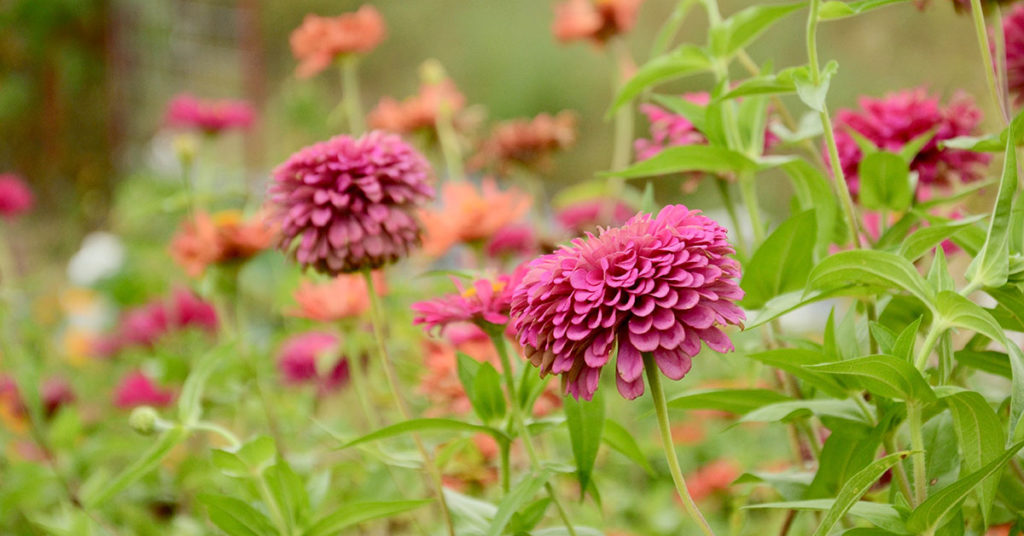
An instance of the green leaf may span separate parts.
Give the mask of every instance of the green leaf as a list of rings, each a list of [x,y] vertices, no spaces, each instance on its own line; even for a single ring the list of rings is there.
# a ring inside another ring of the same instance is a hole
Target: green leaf
[[[503,418],[507,408],[501,385],[501,377],[494,367],[489,363],[480,363],[480,365],[473,384],[471,401],[475,411],[483,422],[489,422]]]
[[[917,298],[930,307],[934,299],[934,293],[910,262],[899,255],[880,251],[854,250],[841,252],[826,258],[815,267],[809,276],[809,289],[827,290],[852,284],[879,286],[892,289],[902,289]]]
[[[482,432],[490,435],[500,442],[510,440],[502,431],[491,427],[472,424],[457,420],[442,418],[418,418],[390,425],[350,441],[337,448],[346,449],[361,444],[414,432],[443,430],[469,432],[477,433]]]
[[[870,488],[889,469],[901,460],[907,457],[908,452],[897,452],[877,460],[858,472],[849,479],[840,491],[834,502],[812,536],[827,536],[830,532]]]
[[[837,0],[832,0],[823,3],[819,10],[819,20],[825,21],[838,19],[856,15],[892,4],[905,2],[909,0],[860,0],[849,2],[844,2]]]
[[[643,91],[656,84],[709,70],[712,65],[711,59],[704,50],[693,45],[684,45],[673,52],[655,57],[640,67],[633,76],[619,90],[606,117],[611,117],[622,106],[631,101]]]
[[[919,316],[914,321],[907,325],[897,338],[896,342],[894,343],[892,355],[905,360],[909,363],[913,358],[913,352],[917,334],[923,318]]]
[[[771,487],[786,500],[797,500],[803,498],[815,474],[805,471],[790,470],[782,472],[760,472],[756,471],[744,473],[733,484],[756,483],[766,484]]]
[[[1005,442],[1005,433],[999,418],[981,394],[971,391],[961,391],[942,398],[951,413],[962,456],[962,475],[975,472],[1002,453]],[[998,479],[989,477],[978,489],[978,498],[983,517],[987,520],[999,483]]]
[[[601,441],[605,422],[605,403],[602,390],[598,389],[591,401],[578,400],[571,396],[565,396],[563,409],[566,416],[566,420],[570,435],[572,451],[576,464],[577,474],[582,494],[589,483]]]
[[[940,244],[945,240],[953,236],[966,227],[971,226],[981,220],[984,216],[977,216],[953,221],[948,223],[923,227],[915,231],[903,241],[897,253],[912,262],[915,261],[926,253]]]
[[[870,425],[866,418],[857,405],[852,400],[818,399],[799,400],[782,402],[767,405],[745,414],[739,422],[787,422],[797,418],[813,415],[820,417],[829,417],[864,425]]]
[[[732,87],[728,92],[721,96],[718,100],[727,100],[756,95],[777,95],[795,92],[796,88],[793,79],[793,69],[788,69],[775,74],[761,75],[747,79]]]
[[[712,29],[710,38],[711,48],[715,55],[721,58],[728,58],[753,41],[780,19],[801,8],[805,5],[801,2],[789,4],[758,5],[747,8],[733,15]]]
[[[621,171],[605,172],[600,175],[619,177],[628,179],[664,175],[675,173],[698,171],[713,173],[740,172],[752,172],[757,170],[758,164],[743,153],[715,145],[686,145],[666,148],[651,158],[636,163]]]
[[[774,391],[766,389],[718,389],[693,392],[674,398],[668,402],[668,408],[680,410],[705,409],[723,411],[741,415],[769,404],[792,400],[791,398]],[[786,350],[775,350],[778,352]]]
[[[551,497],[544,497],[535,501],[512,516],[512,518],[507,526],[507,532],[513,534],[530,533],[542,519],[552,501]]]
[[[1017,439],[1017,427],[1024,414],[1024,353],[1016,344],[1010,343],[1007,347],[1012,374],[1011,395],[1010,414],[1009,419],[1008,438]]]
[[[850,377],[856,380],[863,388],[876,395],[900,400],[932,402],[936,399],[935,394],[919,371],[908,361],[892,356],[880,354],[838,362],[808,366],[813,370],[826,373]]]
[[[900,534],[908,534],[899,513],[892,505],[862,501],[857,501],[848,509],[847,514],[869,522],[881,528]],[[837,499],[815,499],[808,500],[767,503],[745,506],[746,509],[779,509],[803,511],[829,511],[837,504]]]
[[[983,247],[968,267],[966,276],[969,281],[988,287],[998,288],[1006,284],[1009,276],[1009,224],[1013,207],[1013,200],[1018,184],[1016,157],[1016,148],[1013,142],[1013,125],[1006,144],[1004,154],[1004,165],[994,209]]]
[[[602,436],[602,441],[610,447],[634,462],[650,474],[654,474],[653,469],[650,465],[646,457],[641,450],[634,437],[626,428],[612,419],[609,418],[605,420]]]
[[[185,381],[178,399],[178,408],[179,418],[182,424],[190,426],[200,419],[202,410],[201,405],[202,392],[209,377],[220,363],[223,353],[229,347],[222,345],[207,352],[198,362]]]
[[[270,467],[264,472],[263,477],[274,501],[278,506],[279,510],[284,513],[288,527],[302,526],[310,512],[311,508],[308,494],[301,480],[284,458],[279,458],[276,464]]]
[[[858,426],[842,426],[833,430],[831,434],[826,440],[818,460],[818,468],[812,481],[803,498],[808,499],[834,497],[853,476],[873,461],[882,439],[880,428],[870,429]]]
[[[980,469],[961,478],[954,483],[936,492],[913,511],[907,520],[907,527],[913,534],[921,534],[931,532],[942,526],[948,517],[974,489],[978,485],[990,476],[995,474],[1002,470],[1007,462],[1024,446],[1024,442],[1018,442]]]
[[[913,193],[908,165],[900,155],[884,151],[880,151],[864,156],[859,165],[860,187],[859,202],[867,208],[875,210],[887,209],[897,211],[907,210],[913,199]]]
[[[274,461],[277,454],[276,444],[272,438],[267,436],[259,436],[243,444],[236,455],[257,474],[261,472]]]
[[[486,532],[486,536],[500,536],[508,523],[524,504],[537,494],[548,480],[550,475],[544,471],[528,475],[513,487],[498,505],[498,509]]]
[[[813,166],[804,160],[800,159],[784,164],[782,168],[792,182],[801,210],[814,210],[815,215],[817,235],[815,241],[815,250],[819,256],[825,255],[832,241],[837,215],[839,210],[837,200],[827,179],[817,167]]]
[[[204,493],[200,493],[197,497],[200,503],[206,506],[211,522],[230,536],[274,536],[278,533],[266,516],[246,503],[233,497]]]
[[[813,110],[824,113],[825,109],[825,103],[831,79],[838,70],[838,63],[831,59],[820,72],[820,80],[818,84],[814,83],[810,73],[805,71],[798,71],[794,72],[794,80],[798,96],[805,104]]]
[[[334,512],[322,518],[302,534],[304,536],[335,536],[346,529],[367,521],[383,518],[392,517],[416,509],[433,502],[433,500],[402,500],[404,501],[351,503],[346,504]]]
[[[954,352],[954,358],[963,365],[985,372],[1001,376],[1011,380],[1012,377],[1012,370],[1008,355],[1005,353],[994,351],[983,351],[962,350]]]
[[[846,398],[851,389],[840,379],[827,374],[815,371],[807,366],[825,363],[829,361],[828,357],[821,351],[796,348],[781,348],[747,355],[748,357],[790,373],[799,379],[833,397],[840,398]]]
[[[784,293],[803,288],[812,265],[814,249],[806,246],[815,242],[817,235],[815,212],[811,210],[794,215],[784,222],[765,240],[745,265],[741,286],[746,294],[742,302],[743,307],[751,309],[759,309],[770,299]]]
[[[935,302],[935,308],[937,315],[937,322],[948,327],[959,327],[969,329],[1006,345],[1007,341],[1004,333],[998,323],[986,310],[955,292],[949,291],[944,291],[937,294]]]
[[[475,359],[462,352],[456,352],[457,360],[457,374],[464,391],[471,403],[475,403],[473,391],[475,384],[476,377],[480,369],[481,363]]]
[[[234,453],[220,449],[213,449],[211,452],[211,460],[214,466],[221,470],[224,474],[234,477],[246,477],[250,475],[250,467]]]
[[[183,426],[177,426],[164,432],[156,442],[138,459],[96,492],[84,498],[84,504],[89,508],[97,508],[151,471],[169,454],[171,450],[185,439],[189,434]]]

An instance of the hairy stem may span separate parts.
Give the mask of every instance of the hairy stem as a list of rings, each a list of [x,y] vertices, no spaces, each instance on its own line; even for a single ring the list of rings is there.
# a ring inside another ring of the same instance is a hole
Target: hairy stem
[[[997,65],[994,61],[980,0],[971,0],[971,10],[974,27],[978,44],[982,57],[986,83],[991,96],[1005,123],[1009,123],[1009,116],[996,77]],[[1001,27],[997,30],[1002,31]]]
[[[912,449],[916,452],[913,454],[914,492],[914,507],[924,502],[927,496],[926,485],[926,462],[923,437],[922,432],[922,409],[917,403],[908,403],[907,408],[908,420],[908,424],[910,431]]]

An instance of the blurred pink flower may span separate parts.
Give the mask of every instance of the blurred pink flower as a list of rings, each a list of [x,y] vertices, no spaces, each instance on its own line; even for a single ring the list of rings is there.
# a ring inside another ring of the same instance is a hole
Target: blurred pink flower
[[[482,142],[477,152],[469,161],[469,168],[475,170],[491,166],[504,173],[515,164],[531,167],[546,167],[555,151],[567,149],[576,143],[577,135],[577,115],[570,111],[563,111],[553,116],[545,113],[532,118],[514,119],[500,122],[494,126],[489,137]]]
[[[555,218],[561,226],[576,234],[581,234],[587,231],[594,231],[597,227],[606,225],[621,226],[638,212],[622,201],[605,199],[595,199],[575,203],[565,207],[556,213]],[[608,204],[613,202],[613,206],[609,209]]]
[[[376,48],[386,35],[385,22],[377,9],[370,5],[363,5],[357,11],[334,17],[325,17],[309,14],[305,18],[300,26],[291,33],[289,40],[293,55],[300,62],[296,70],[297,77],[307,78],[315,75],[327,68],[336,58],[351,54],[365,54]]]
[[[159,388],[147,375],[140,371],[135,371],[126,375],[116,389],[114,395],[114,402],[117,407],[127,409],[145,405],[159,407],[171,406],[176,396],[172,391]]]
[[[336,390],[349,382],[349,364],[347,359],[339,356],[340,342],[337,336],[330,333],[312,331],[289,338],[280,348],[277,362],[279,371],[283,382],[292,385],[315,384],[324,392]],[[322,375],[318,370],[317,362],[324,359],[338,359],[328,375]]]
[[[525,223],[507,225],[499,229],[492,235],[485,248],[487,255],[492,258],[523,257],[536,254],[539,249],[539,242],[531,226]]]
[[[560,374],[565,391],[577,398],[591,399],[598,386],[601,369],[609,362],[613,348],[618,347],[616,383],[621,396],[633,400],[644,392],[642,353],[651,353],[663,375],[678,381],[690,370],[691,360],[700,350],[702,341],[718,353],[733,350],[732,342],[720,328],[729,325],[742,325],[746,315],[734,302],[744,296],[738,283],[740,268],[723,227],[712,220],[681,205],[669,205],[655,216],[640,213],[622,227],[605,229],[599,234],[575,239],[571,245],[532,261],[513,295],[511,315],[526,357],[545,374]]]
[[[411,307],[415,314],[414,324],[422,324],[428,332],[454,323],[467,322],[479,325],[492,324],[503,326],[508,323],[513,291],[523,275],[522,267],[511,274],[499,276],[493,280],[481,279],[474,281],[471,287],[464,289],[459,281],[454,281],[459,292],[424,301],[414,303]]]
[[[198,130],[207,134],[217,134],[228,130],[249,128],[254,121],[255,112],[247,102],[238,100],[202,100],[188,94],[181,94],[176,96],[169,102],[165,115],[165,122],[172,127]]]
[[[178,288],[173,291],[168,313],[171,326],[178,329],[195,328],[214,334],[219,326],[217,312],[213,305],[203,300],[189,290],[182,288]]]
[[[1016,4],[1003,19],[1003,30],[1005,38],[1005,50],[1007,85],[1011,93],[1016,95],[1015,102],[1018,106],[1024,102],[1024,4]]]
[[[430,184],[431,170],[425,158],[396,135],[373,131],[359,138],[340,136],[305,148],[294,154],[274,171],[274,179],[268,189],[268,198],[274,209],[273,216],[281,227],[281,247],[291,251],[299,264],[330,275],[379,268],[405,256],[419,243],[420,225],[413,214],[421,204],[433,198],[434,190]]]
[[[215,334],[219,325],[215,308],[188,290],[179,288],[174,290],[170,298],[161,298],[128,310],[122,316],[117,326],[112,333],[100,337],[93,343],[92,354],[102,357],[110,357],[127,348],[134,347],[152,348],[161,338],[170,333],[190,328],[196,328],[211,334]]]
[[[34,197],[32,192],[24,180],[17,175],[9,173],[4,173],[0,175],[0,217],[11,220],[29,211],[33,207],[34,201]]]
[[[75,399],[75,395],[70,384],[65,379],[57,377],[52,377],[43,382],[40,391],[45,416],[52,417],[62,407],[73,403]]]
[[[637,160],[646,160],[656,155],[667,147],[703,144],[708,143],[705,137],[687,118],[652,104],[644,104],[640,108],[647,118],[650,125],[651,139],[639,138],[634,143]],[[696,105],[707,106],[710,100],[709,92],[695,92],[682,95],[682,98]]]

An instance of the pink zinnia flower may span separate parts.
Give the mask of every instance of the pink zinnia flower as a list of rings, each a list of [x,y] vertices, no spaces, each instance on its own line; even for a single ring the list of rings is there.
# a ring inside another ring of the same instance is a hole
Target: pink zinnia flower
[[[252,108],[247,102],[238,100],[202,100],[188,94],[181,94],[176,96],[169,102],[165,116],[166,123],[172,127],[198,130],[208,134],[217,134],[227,130],[249,128],[254,121],[255,113]]]
[[[133,346],[152,347],[158,339],[169,331],[166,305],[161,302],[152,302],[129,310],[122,317],[118,329],[120,336],[121,346]]]
[[[687,118],[652,104],[644,104],[639,108],[647,117],[650,127],[650,139],[639,138],[634,143],[637,160],[646,160],[656,155],[667,147],[703,144],[707,142],[706,138]],[[708,92],[695,92],[682,95],[683,99],[701,106],[707,106],[710,101],[710,96]]]
[[[179,288],[173,292],[168,312],[171,326],[179,329],[196,328],[212,334],[216,332],[219,326],[217,312],[213,305],[203,300],[187,289]]]
[[[489,257],[496,258],[512,257],[533,255],[538,251],[539,245],[538,240],[530,224],[513,224],[501,228],[494,233],[485,247],[485,251]]]
[[[592,231],[597,227],[606,225],[619,226],[623,224],[637,212],[627,204],[621,201],[613,201],[606,199],[594,199],[596,200],[581,201],[565,207],[556,213],[555,218],[560,225],[575,234],[581,234],[586,231]],[[608,204],[613,202],[613,206],[609,209]]]
[[[1019,105],[1024,101],[1024,4],[1018,4],[1003,18],[1003,30],[1005,37],[1005,49],[1007,84],[1010,91],[1016,95],[1015,103]]]
[[[691,358],[701,350],[701,340],[716,352],[732,351],[732,343],[719,327],[742,324],[746,316],[734,302],[745,295],[738,285],[741,270],[722,225],[682,205],[669,205],[655,216],[640,213],[622,227],[605,229],[597,236],[590,234],[557,251],[532,261],[513,297],[511,314],[518,337],[528,359],[541,370],[541,374],[561,374],[565,391],[578,398],[592,399],[603,366],[608,363],[617,340],[616,380],[619,393],[631,400],[644,393],[642,353],[651,353],[661,372],[677,381],[690,370]]]
[[[0,217],[11,220],[31,210],[34,202],[34,197],[30,189],[22,178],[14,174],[8,173],[0,174]]]
[[[340,341],[337,336],[329,333],[312,331],[295,336],[287,340],[280,349],[277,363],[283,382],[291,385],[316,384],[324,391],[334,390],[349,382],[349,364],[347,359],[338,357]],[[323,375],[318,371],[317,360],[338,359],[328,375]]]
[[[43,404],[44,413],[46,417],[52,417],[62,407],[75,401],[75,395],[70,385],[64,378],[54,377],[46,380],[42,385],[40,390],[40,394]]]
[[[117,407],[127,409],[145,405],[160,407],[170,406],[176,397],[172,391],[159,388],[147,375],[140,371],[135,371],[124,377],[115,392],[114,402]]]
[[[281,225],[282,248],[294,251],[294,257],[302,265],[331,275],[384,266],[405,256],[419,243],[420,226],[413,214],[419,205],[433,198],[435,192],[429,183],[431,173],[427,160],[396,135],[373,131],[357,139],[344,135],[301,149],[274,171],[274,180],[268,190],[268,196],[276,211],[275,216]]]
[[[524,275],[524,269],[521,267],[511,274],[503,274],[492,280],[480,279],[473,282],[471,287],[464,289],[459,281],[454,281],[460,292],[443,296],[430,300],[414,303],[411,307],[416,314],[414,324],[423,324],[425,329],[429,331],[455,323],[467,322],[479,325],[491,324],[503,326],[509,322],[509,312],[514,289]]]
[[[151,348],[163,337],[172,332],[195,327],[210,334],[215,334],[219,325],[217,314],[214,307],[186,289],[176,289],[170,298],[160,298],[125,312],[113,333],[103,336],[94,342],[92,350],[95,355],[102,357],[111,357],[126,348],[135,347]]]
[[[967,150],[939,149],[938,143],[955,137],[976,134],[982,114],[968,95],[961,93],[955,94],[946,107],[940,106],[939,97],[929,95],[925,89],[917,88],[887,95],[879,99],[863,97],[859,100],[861,110],[840,110],[836,118],[836,142],[843,171],[852,193],[856,194],[859,189],[858,167],[862,157],[862,152],[850,132],[855,131],[883,150],[897,152],[913,139],[934,129],[935,134],[913,159],[910,168],[918,173],[918,184],[947,186],[956,182],[969,182],[981,179],[991,156]]]

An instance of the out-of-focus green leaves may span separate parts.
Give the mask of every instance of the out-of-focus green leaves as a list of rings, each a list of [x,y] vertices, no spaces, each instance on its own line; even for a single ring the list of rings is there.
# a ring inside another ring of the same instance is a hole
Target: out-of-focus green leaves
[[[817,235],[815,212],[811,210],[794,215],[779,226],[761,245],[746,264],[741,285],[746,294],[742,302],[745,307],[752,309],[760,309],[770,299],[782,294],[803,288],[812,265],[814,249],[806,246],[815,242]]]
[[[828,20],[833,20],[861,14],[873,10],[893,4],[906,2],[909,0],[858,0],[847,2],[836,0],[832,0],[822,3],[819,12],[819,19],[823,21]]]
[[[175,426],[162,434],[141,457],[96,491],[83,498],[83,504],[90,508],[95,508],[102,505],[152,470],[180,443],[188,436],[188,430],[181,426]]]
[[[669,409],[686,410],[705,409],[730,412],[738,415],[742,415],[769,404],[791,400],[790,398],[775,391],[764,389],[716,389],[696,392],[682,395],[668,401]]]
[[[1009,227],[1015,194],[1018,186],[1018,171],[1015,145],[1008,139],[1004,153],[1004,165],[996,200],[984,244],[967,269],[966,277],[974,285],[997,288],[1006,284],[1009,276]],[[1009,138],[1013,138],[1012,125]]]
[[[205,493],[200,493],[197,498],[207,509],[211,522],[230,536],[276,536],[278,532],[266,516],[242,500],[229,496]]]
[[[429,500],[404,500],[402,501],[378,502],[358,502],[346,504],[333,512],[325,516],[319,520],[303,533],[303,536],[332,536],[338,534],[346,529],[371,520],[391,517],[420,508],[435,501]]]
[[[713,56],[724,59],[728,58],[755,40],[765,31],[782,18],[804,7],[804,3],[797,2],[788,4],[774,4],[756,5],[743,9],[712,28],[709,37],[709,48]]]
[[[565,396],[563,402],[573,455],[576,465],[576,472],[582,494],[587,489],[602,439],[605,422],[605,401],[602,389],[598,389],[591,401],[579,400],[571,396]]]
[[[634,75],[619,90],[607,115],[610,118],[619,108],[629,102],[646,89],[660,83],[709,70],[712,66],[712,59],[704,49],[693,45],[684,45],[669,53],[655,57],[640,67]]]
[[[908,360],[886,355],[873,355],[860,358],[809,366],[813,370],[825,373],[849,377],[859,384],[864,389],[876,395],[900,400],[930,402],[935,400],[935,395],[921,374]]]
[[[876,210],[884,209],[902,211],[909,207],[913,199],[913,186],[911,182],[908,164],[897,154],[883,151],[879,151],[863,157],[858,168],[860,184],[859,202],[866,208]]]
[[[514,515],[521,510],[526,503],[535,496],[550,478],[550,474],[544,471],[530,473],[514,486],[505,496],[499,504],[496,512],[484,536],[500,536]]]

